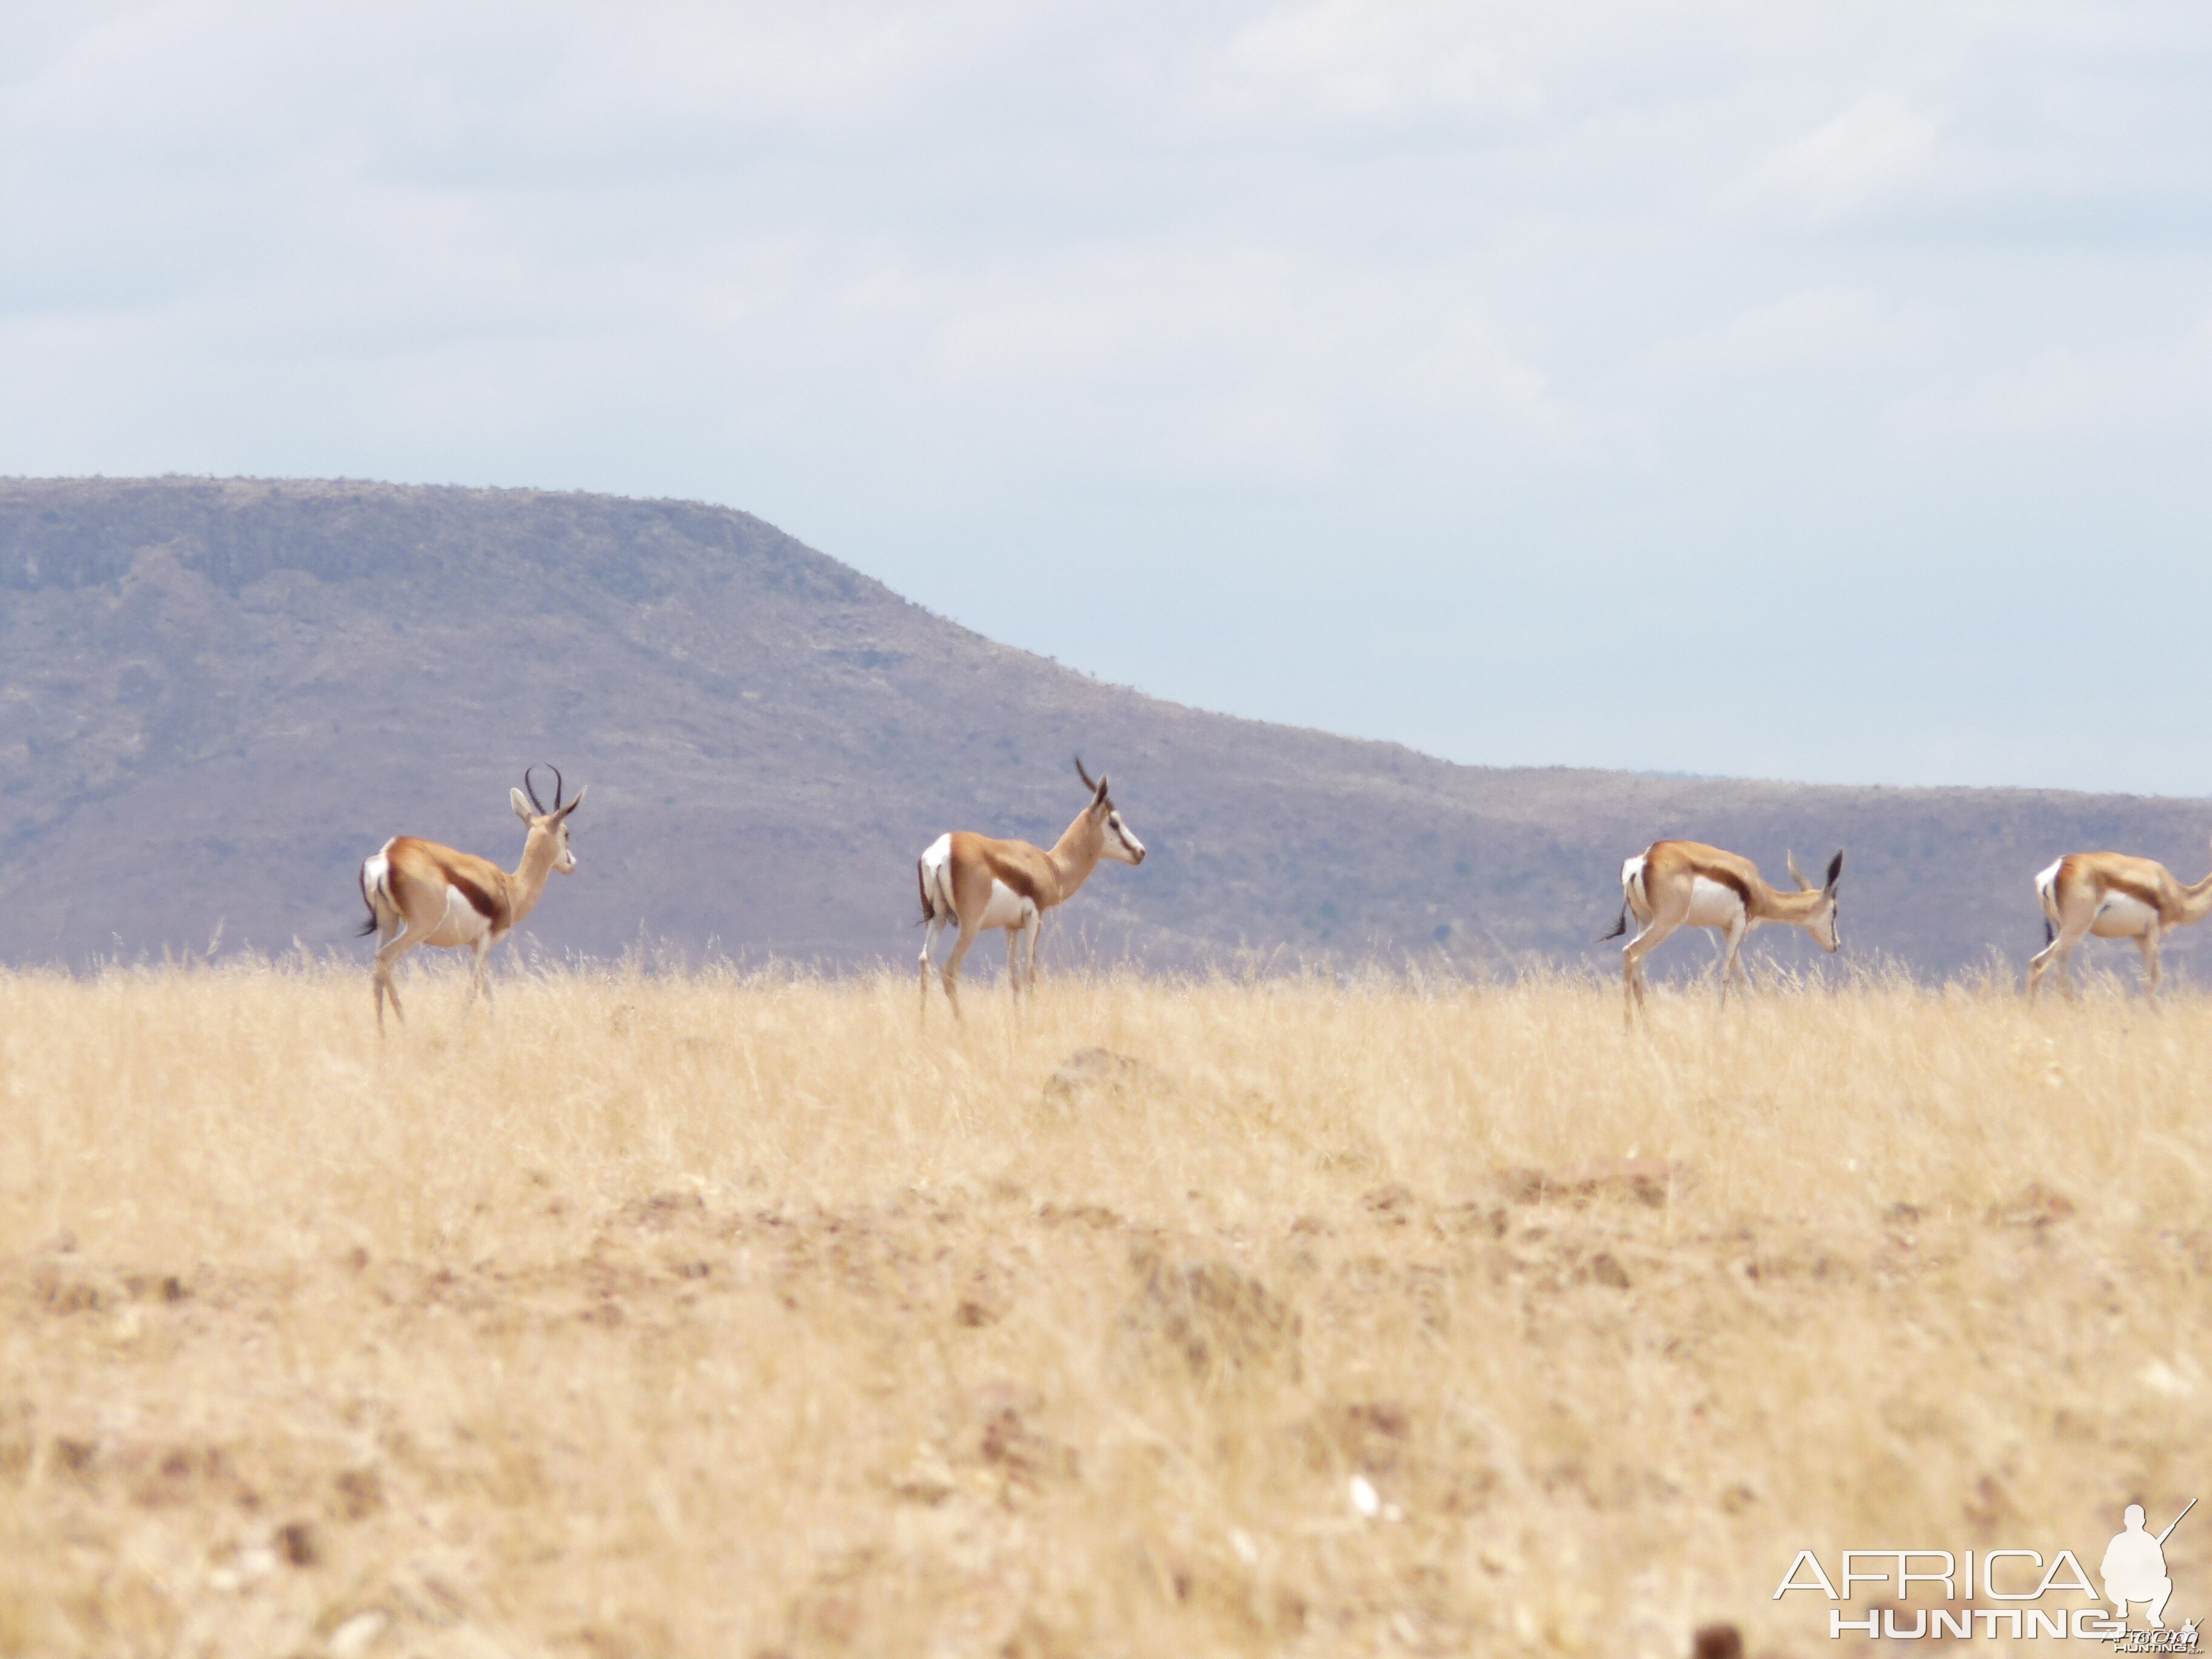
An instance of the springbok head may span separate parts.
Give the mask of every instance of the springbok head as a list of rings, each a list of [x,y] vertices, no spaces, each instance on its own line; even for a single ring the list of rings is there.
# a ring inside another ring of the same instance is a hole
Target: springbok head
[[[1838,848],[1828,866],[1824,886],[1817,890],[1798,866],[1792,852],[1785,854],[1788,870],[1801,892],[1820,891],[1825,902],[1801,923],[1827,951],[1832,954],[1840,949],[1837,888],[1844,861],[1844,851]]]
[[[523,787],[510,790],[511,805],[517,816],[529,827],[525,855],[540,836],[550,836],[553,848],[552,867],[561,874],[574,873],[577,863],[569,844],[568,820],[587,793],[587,786],[580,788],[576,797],[562,804],[564,784],[559,769],[549,765],[556,778],[556,799],[549,809],[538,798],[531,778],[536,766],[526,768]]]
[[[1133,866],[1142,864],[1146,854],[1144,845],[1130,832],[1110,797],[1109,779],[1103,775],[1094,782],[1078,756],[1074,766],[1085,786],[1092,792],[1093,799],[1087,811],[1093,834],[1097,837],[1101,855]]]

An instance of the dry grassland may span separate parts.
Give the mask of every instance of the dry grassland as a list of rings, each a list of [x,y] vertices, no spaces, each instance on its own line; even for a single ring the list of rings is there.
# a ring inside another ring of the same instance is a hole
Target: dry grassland
[[[1829,1652],[1823,1601],[1769,1595],[1797,1547],[2069,1546],[2093,1559],[2132,1497],[2166,1515],[2200,1489],[2211,1431],[2212,1001],[2148,1008],[2112,993],[2032,1012],[1991,989],[1765,990],[1741,1009],[1662,991],[1647,1033],[1624,1033],[1615,988],[1548,980],[1490,988],[1054,981],[1018,1024],[981,982],[957,1032],[939,1003],[918,1032],[911,986],[553,975],[509,981],[495,1024],[459,1023],[457,979],[414,976],[406,1031],[379,1045],[359,972],[256,969],[0,979],[0,1653],[9,1655],[1124,1655],[1449,1653],[1680,1655],[1704,1620],[1740,1622],[1753,1651]],[[2171,1543],[2179,1613],[2212,1612],[2212,1522]]]

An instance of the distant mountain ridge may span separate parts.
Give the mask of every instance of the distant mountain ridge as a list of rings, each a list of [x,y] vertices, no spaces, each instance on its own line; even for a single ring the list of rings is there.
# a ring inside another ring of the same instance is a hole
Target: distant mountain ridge
[[[2015,969],[2043,936],[2030,878],[2061,851],[2115,845],[2201,874],[2212,804],[2019,790],[1851,788],[1449,764],[1399,747],[1203,713],[1108,684],[963,629],[742,512],[687,502],[373,483],[171,479],[0,482],[0,961],[25,965],[206,947],[340,945],[360,915],[354,871],[388,835],[424,834],[513,864],[520,836],[505,799],[526,761],[552,760],[592,795],[575,823],[579,874],[555,880],[527,930],[544,949],[611,955],[641,939],[842,967],[914,954],[914,858],[944,828],[972,827],[1050,842],[1083,801],[1071,754],[1104,771],[1151,855],[1141,870],[1102,869],[1046,935],[1045,956],[1183,966],[1255,951],[1282,959],[1615,960],[1592,943],[1618,911],[1620,860],[1661,835],[1688,834],[1745,851],[1779,879],[1785,846],[1809,860],[1844,845],[1844,940],[1940,975],[2002,957]],[[1796,934],[1771,946],[1794,963],[1819,954]],[[1710,958],[1692,942],[1660,953],[1698,969]],[[2194,937],[2179,933],[2168,960],[2185,971]]]

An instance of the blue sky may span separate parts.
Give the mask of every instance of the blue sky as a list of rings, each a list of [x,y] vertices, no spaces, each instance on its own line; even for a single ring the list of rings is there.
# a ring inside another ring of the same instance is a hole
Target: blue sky
[[[2188,3],[1517,3],[697,5],[15,4],[0,64],[0,473],[337,475],[681,495],[744,507],[982,632],[1178,701],[1410,744],[1469,763],[1582,764],[1842,781],[2008,783],[2212,794],[2205,665],[2212,583],[2212,8]]]

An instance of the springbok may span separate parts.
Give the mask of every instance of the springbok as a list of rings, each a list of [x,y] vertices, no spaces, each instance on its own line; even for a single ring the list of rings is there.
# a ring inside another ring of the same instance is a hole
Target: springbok
[[[2077,994],[2069,964],[2072,951],[2086,933],[2109,939],[2135,938],[2143,958],[2146,994],[2155,996],[2161,984],[2160,942],[2166,930],[2198,921],[2212,912],[2212,873],[2194,884],[2181,884],[2162,864],[2146,859],[2102,852],[2064,855],[2038,873],[2034,883],[2046,921],[2046,947],[2030,960],[2027,994],[2033,1000],[2045,971],[2056,962],[2068,996]]]
[[[957,941],[940,971],[944,990],[957,1018],[960,1012],[956,988],[961,963],[981,930],[1006,930],[1009,981],[1014,998],[1034,984],[1037,945],[1043,913],[1064,902],[1081,887],[1103,857],[1133,866],[1142,864],[1146,850],[1126,826],[1111,798],[1107,776],[1092,781],[1078,756],[1074,768],[1092,797],[1049,852],[1024,841],[995,839],[964,830],[941,835],[921,856],[917,867],[926,933],[921,956],[921,1006],[926,1017],[931,960],[941,931],[950,923],[959,927]]]
[[[1768,885],[1751,860],[1705,844],[1673,840],[1659,842],[1625,862],[1622,872],[1624,900],[1620,919],[1604,939],[1621,936],[1632,910],[1640,930],[1622,950],[1629,1015],[1642,1008],[1645,995],[1642,961],[1674,930],[1684,926],[1723,929],[1726,951],[1720,983],[1723,1006],[1731,979],[1749,987],[1740,961],[1740,947],[1750,927],[1771,922],[1802,927],[1831,954],[1839,950],[1837,890],[1844,855],[1839,848],[1828,866],[1824,886],[1816,889],[1801,872],[1791,853],[1784,856],[1798,891],[1784,893]]]
[[[510,790],[512,809],[528,828],[521,859],[512,873],[489,860],[416,837],[394,837],[362,864],[358,882],[370,915],[360,935],[379,934],[373,979],[380,1034],[387,996],[396,1017],[405,1018],[391,975],[394,963],[418,946],[471,949],[475,960],[464,1013],[479,993],[493,1001],[485,967],[489,951],[533,911],[550,872],[573,873],[577,865],[569,844],[568,820],[585,797],[586,788],[562,805],[563,781],[556,767],[556,802],[550,810],[538,801],[530,778],[534,767],[526,770],[523,787]]]

